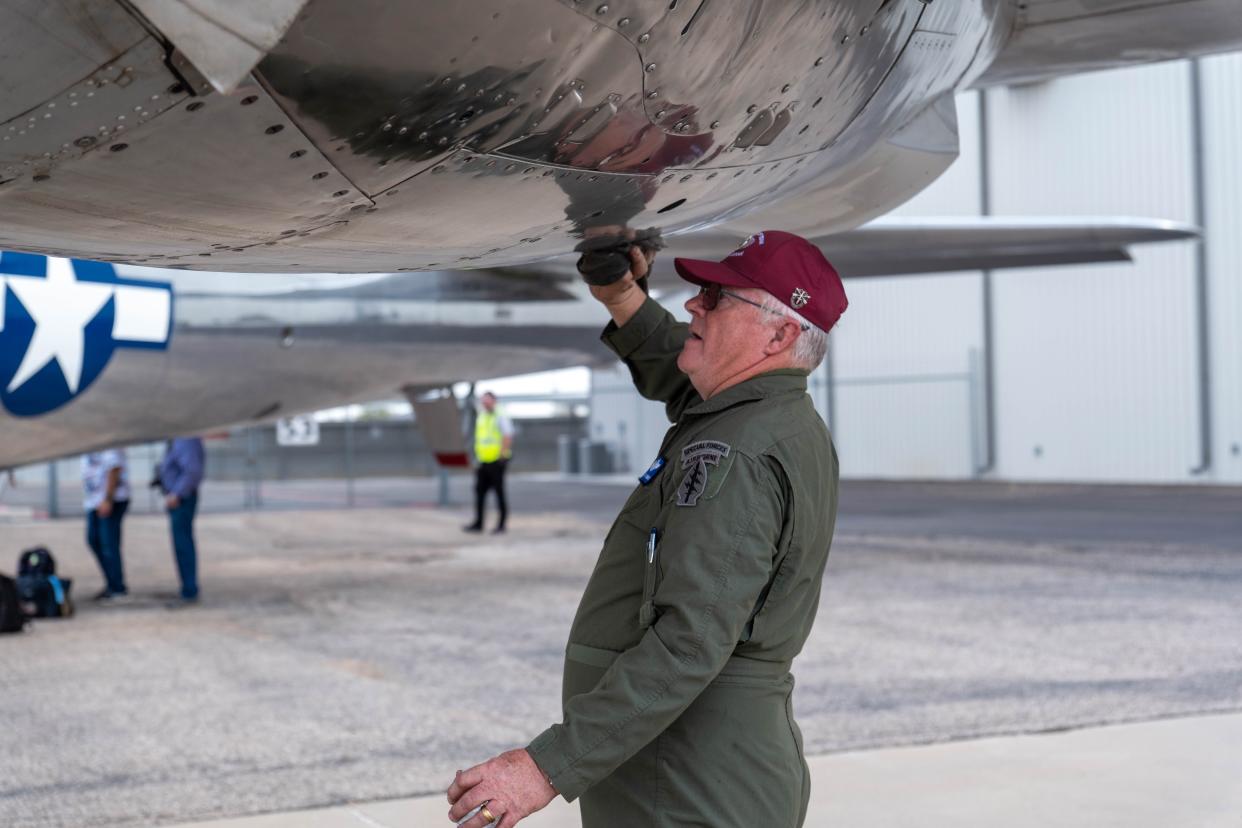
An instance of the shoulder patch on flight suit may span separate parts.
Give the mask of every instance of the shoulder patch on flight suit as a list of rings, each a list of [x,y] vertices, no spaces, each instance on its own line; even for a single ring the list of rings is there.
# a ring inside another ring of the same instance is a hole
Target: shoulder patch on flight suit
[[[686,473],[677,491],[677,506],[695,506],[706,490],[708,481],[709,467],[719,465],[721,459],[729,456],[731,448],[728,444],[717,441],[703,440],[688,445],[682,450],[681,465]]]

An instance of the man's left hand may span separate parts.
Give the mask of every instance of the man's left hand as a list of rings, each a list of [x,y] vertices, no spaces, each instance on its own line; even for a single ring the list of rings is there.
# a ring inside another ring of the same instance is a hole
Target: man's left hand
[[[166,498],[166,506],[168,510],[176,509],[180,504],[180,500],[178,496],[174,494],[169,494]]]
[[[498,828],[512,828],[522,819],[543,808],[558,794],[526,750],[516,748],[465,771],[459,771],[448,791],[448,799],[452,806],[447,816],[456,823],[477,807],[486,803],[486,808],[496,819]],[[482,828],[490,824],[481,811],[464,824],[463,828]]]

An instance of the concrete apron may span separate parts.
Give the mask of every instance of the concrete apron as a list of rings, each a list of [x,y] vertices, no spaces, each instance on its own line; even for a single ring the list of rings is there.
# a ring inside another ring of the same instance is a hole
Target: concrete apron
[[[1242,714],[1222,714],[1031,735],[997,737],[924,746],[841,753],[809,758],[814,784],[807,826],[831,825],[846,828],[992,828],[1001,824],[1009,828],[1136,828],[1178,826],[1237,828],[1242,824]],[[179,825],[179,828],[437,828],[450,825],[444,795]],[[559,799],[520,824],[525,828],[579,828],[578,808]]]

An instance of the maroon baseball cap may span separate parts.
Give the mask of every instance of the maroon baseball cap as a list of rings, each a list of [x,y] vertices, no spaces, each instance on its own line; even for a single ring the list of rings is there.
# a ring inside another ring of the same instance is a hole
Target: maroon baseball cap
[[[679,258],[674,259],[675,269],[683,279],[698,285],[717,283],[725,286],[758,288],[766,291],[824,331],[830,330],[847,308],[848,302],[840,276],[817,247],[802,237],[787,232],[767,230],[754,234],[721,262]]]

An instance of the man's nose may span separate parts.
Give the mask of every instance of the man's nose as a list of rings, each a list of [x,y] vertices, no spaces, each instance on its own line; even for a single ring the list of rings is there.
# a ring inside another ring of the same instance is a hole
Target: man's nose
[[[693,315],[698,316],[702,316],[706,313],[702,303],[702,292],[700,291],[693,294],[684,304],[685,309]]]

